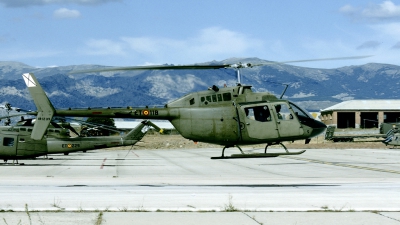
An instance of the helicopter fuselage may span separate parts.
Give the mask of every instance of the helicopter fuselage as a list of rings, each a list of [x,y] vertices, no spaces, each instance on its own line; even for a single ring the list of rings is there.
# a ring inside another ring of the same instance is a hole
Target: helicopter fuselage
[[[40,156],[51,154],[62,153],[66,154],[78,151],[83,151],[120,146],[134,145],[143,137],[147,130],[142,128],[147,125],[141,123],[134,129],[126,135],[122,137],[118,136],[81,137],[69,137],[68,129],[62,128],[49,128],[45,137],[40,140],[35,140],[31,138],[33,127],[18,127],[6,126],[0,127],[0,159],[8,160],[9,159],[19,159],[34,158]]]
[[[303,139],[309,139],[318,135],[323,132],[327,128],[324,124],[312,118],[308,112],[289,101],[275,98],[277,97],[268,93],[253,93],[250,86],[242,86],[219,88],[214,86],[208,90],[189,94],[167,104],[163,107],[119,108],[57,109],[54,115],[63,116],[93,117],[133,118],[140,119],[152,119],[169,120],[180,134],[189,140],[218,144],[226,146],[266,143],[272,144],[284,141],[291,141]]]

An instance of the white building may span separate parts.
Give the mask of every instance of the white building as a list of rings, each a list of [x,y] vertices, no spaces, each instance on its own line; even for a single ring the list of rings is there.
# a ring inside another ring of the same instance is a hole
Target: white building
[[[325,109],[321,110],[321,121],[327,125],[333,125],[339,128],[377,128],[381,122],[382,123],[400,122],[400,100],[352,100],[348,101],[345,101]]]

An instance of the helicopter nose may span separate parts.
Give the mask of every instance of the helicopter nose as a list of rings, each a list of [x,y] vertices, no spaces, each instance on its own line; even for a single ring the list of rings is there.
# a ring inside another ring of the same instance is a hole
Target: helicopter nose
[[[312,131],[310,135],[310,138],[317,136],[321,134],[326,130],[327,126],[323,123],[319,121],[315,120],[310,120],[312,121],[308,121],[308,123],[306,125],[312,128]]]

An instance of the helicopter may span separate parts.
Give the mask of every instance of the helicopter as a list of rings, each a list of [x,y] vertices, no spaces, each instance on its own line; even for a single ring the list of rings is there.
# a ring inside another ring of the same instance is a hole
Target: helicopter
[[[162,107],[132,107],[110,108],[60,109],[48,110],[39,108],[35,114],[44,121],[53,115],[62,116],[91,117],[127,118],[144,119],[168,120],[184,138],[197,142],[203,142],[222,145],[223,147],[221,156],[210,158],[214,159],[248,158],[269,157],[276,157],[282,155],[295,155],[304,153],[305,150],[290,153],[283,143],[287,141],[304,140],[307,145],[312,138],[317,136],[325,131],[326,125],[314,119],[309,112],[289,100],[282,99],[285,90],[279,98],[269,93],[257,93],[253,92],[250,85],[241,85],[240,69],[257,66],[266,64],[237,63],[235,64],[205,65],[164,65],[148,66],[116,67],[94,70],[75,71],[71,73],[80,73],[131,70],[165,70],[188,69],[221,69],[232,68],[236,70],[238,79],[237,86],[231,87],[218,87],[214,85],[207,90],[187,94],[180,98],[166,104]],[[240,146],[244,145],[263,144],[267,143],[263,153],[244,153]],[[38,82],[32,73],[24,73],[23,78],[28,88],[39,88]],[[348,57],[278,62],[283,63],[330,60],[364,58],[370,56],[357,56],[355,57]],[[286,151],[281,153],[267,153],[267,148],[272,145],[281,145]],[[227,157],[224,153],[226,148],[236,147],[240,150],[240,154],[233,154]],[[40,98],[44,101],[49,101],[48,99]]]
[[[121,137],[117,136],[102,136],[84,137],[80,136],[74,137],[69,136],[71,127],[69,123],[63,123],[59,125],[56,123],[52,122],[53,117],[47,117],[44,121],[41,113],[39,113],[35,121],[29,119],[20,121],[16,126],[0,126],[0,159],[3,159],[6,164],[9,159],[18,162],[19,159],[26,159],[60,153],[67,155],[72,152],[83,151],[113,147],[118,146],[125,146],[134,145],[143,138],[151,126],[161,133],[164,131],[150,121],[144,120],[125,135]],[[46,96],[41,88],[34,93],[34,101],[38,109],[51,109],[53,107],[49,101],[42,101],[35,98],[38,96]],[[74,133],[77,132],[72,129]]]
[[[3,119],[7,119],[4,121],[4,125],[6,126],[9,126],[11,123],[11,117],[17,116],[19,115],[10,115],[10,112],[13,111],[17,112],[21,112],[21,109],[16,107],[12,107],[10,103],[6,102],[6,103],[3,104],[5,105],[0,106],[0,109],[5,110],[7,115],[8,116],[2,117],[0,118],[0,122]]]
[[[383,143],[387,146],[388,145],[396,146],[400,146],[400,133],[398,128],[399,124],[397,123],[393,124],[381,124],[381,133],[384,129],[384,127],[388,127],[391,126],[392,128],[386,132],[385,139],[381,142]]]
[[[127,134],[121,137],[105,136],[83,137],[70,137],[68,129],[62,128],[49,128],[46,130],[46,134],[41,140],[36,140],[31,138],[34,129],[33,127],[15,126],[0,126],[0,159],[3,159],[6,164],[9,159],[18,162],[19,159],[28,159],[40,156],[46,156],[50,154],[56,154],[63,153],[65,156],[72,152],[83,151],[113,147],[134,145],[143,138],[147,131],[149,126],[156,126],[149,121],[144,120]]]

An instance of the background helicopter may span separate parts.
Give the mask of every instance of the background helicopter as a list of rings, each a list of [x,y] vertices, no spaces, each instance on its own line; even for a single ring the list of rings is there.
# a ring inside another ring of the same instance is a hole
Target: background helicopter
[[[144,120],[132,130],[122,137],[118,136],[70,137],[70,129],[79,135],[69,124],[64,122],[60,125],[56,123],[52,122],[52,117],[45,120],[37,116],[36,121],[29,119],[21,121],[15,126],[0,126],[0,158],[6,162],[11,159],[16,160],[21,159],[32,158],[44,155],[60,153],[67,154],[71,152],[82,151],[120,146],[134,145],[141,140],[148,130],[148,127],[151,126],[162,133],[162,130],[150,121]],[[46,101],[39,101],[34,98],[35,104],[40,104],[36,108],[53,108],[53,105],[47,105]],[[46,96],[44,92],[40,93],[41,88],[34,96]],[[43,131],[43,133],[37,133]]]
[[[254,65],[249,63],[245,64],[204,65],[169,65],[122,67],[113,67],[105,69],[73,72],[75,73],[98,72],[121,70],[155,70],[178,69],[217,69],[234,68],[237,72],[238,84],[234,87],[226,87],[220,88],[214,85],[207,90],[188,94],[159,108],[138,107],[114,108],[63,109],[51,110],[38,108],[37,115],[45,120],[53,115],[61,116],[100,117],[125,118],[156,119],[169,120],[182,136],[190,140],[218,144],[224,146],[221,157],[213,157],[213,159],[260,157],[272,157],[291,154],[300,154],[305,151],[289,152],[281,142],[287,141],[304,140],[307,144],[310,139],[324,132],[326,128],[324,124],[316,120],[305,110],[290,101],[282,99],[283,93],[279,99],[270,93],[254,93],[249,85],[241,85],[240,73],[239,69],[249,67],[264,65],[260,64]],[[239,145],[267,143],[264,153],[254,154],[244,154]],[[22,74],[26,84],[29,88],[38,88],[38,82],[32,73]],[[286,153],[267,153],[268,145],[281,144],[285,149]],[[243,154],[236,154],[229,157],[224,155],[225,148],[237,146]],[[333,58],[310,60],[288,61],[282,63],[362,58],[368,56]],[[50,101],[42,96],[41,101]]]
[[[20,116],[19,114],[11,115],[10,116],[10,112],[14,111],[17,112],[21,112],[21,109],[16,107],[12,107],[10,103],[7,102],[3,104],[5,105],[0,105],[0,109],[3,109],[6,113],[7,115],[3,117],[0,117],[0,121],[3,121],[1,120],[5,119],[4,124],[5,126],[9,126],[10,125],[12,121],[11,122],[11,117]]]
[[[382,123],[384,124],[381,124],[380,132],[382,133],[386,133],[385,138],[386,139],[381,142],[384,143],[387,147],[387,145],[396,146],[400,146],[400,139],[399,124],[397,123],[392,124],[386,123]],[[390,129],[386,132],[383,132],[388,129]],[[391,129],[388,128],[391,127]]]
[[[14,160],[23,159],[33,158],[45,155],[61,153],[67,155],[72,152],[83,151],[106,148],[118,146],[123,146],[134,145],[143,138],[147,131],[149,126],[156,127],[150,121],[143,121],[128,133],[124,136],[106,136],[84,137],[70,137],[68,129],[62,128],[48,128],[45,136],[40,140],[36,140],[31,138],[34,129],[33,127],[13,126],[0,126],[0,158],[6,162],[11,159]]]

